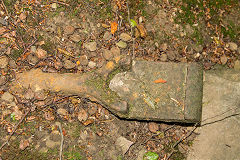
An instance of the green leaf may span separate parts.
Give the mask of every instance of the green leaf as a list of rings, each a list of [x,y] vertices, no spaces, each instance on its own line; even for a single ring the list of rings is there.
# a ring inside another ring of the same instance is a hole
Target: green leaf
[[[133,27],[137,26],[137,24],[135,20],[131,19],[130,20],[131,26]]]
[[[159,156],[157,153],[153,152],[148,152],[144,154],[143,160],[156,160],[160,157]]]
[[[16,119],[15,118],[15,114],[13,113],[11,113],[11,118],[14,122]]]

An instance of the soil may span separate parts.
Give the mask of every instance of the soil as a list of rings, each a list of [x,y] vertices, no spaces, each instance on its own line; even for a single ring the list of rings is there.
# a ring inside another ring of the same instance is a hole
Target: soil
[[[156,153],[160,159],[170,159],[175,160],[185,159],[196,133],[194,132],[174,148],[172,146],[192,129],[193,124],[170,123],[142,121],[132,121],[119,118],[100,105],[91,100],[75,95],[64,95],[60,93],[52,93],[48,91],[34,92],[29,87],[18,95],[14,95],[9,89],[17,73],[36,68],[40,68],[43,72],[56,73],[83,73],[90,72],[96,69],[102,69],[102,73],[106,75],[114,68],[119,65],[129,65],[133,59],[142,59],[150,61],[193,62],[202,63],[205,70],[213,69],[220,65],[226,68],[232,68],[239,64],[240,44],[240,15],[239,10],[240,2],[236,0],[225,2],[227,0],[214,0],[213,3],[193,1],[143,0],[88,0],[84,1],[78,0],[62,0],[56,1],[24,0],[18,1],[7,0],[1,1],[0,20],[0,105],[1,118],[0,127],[0,145],[4,144],[11,133],[15,133],[11,137],[8,144],[0,149],[0,159],[5,160],[59,159],[59,153],[62,149],[62,159],[113,160],[133,159],[142,160],[145,153],[149,151]],[[28,109],[31,109],[30,113],[24,116]],[[117,143],[120,137],[125,140]],[[60,150],[62,139],[64,144]],[[123,150],[123,146],[127,146],[127,150]],[[24,120],[18,125],[21,119]]]

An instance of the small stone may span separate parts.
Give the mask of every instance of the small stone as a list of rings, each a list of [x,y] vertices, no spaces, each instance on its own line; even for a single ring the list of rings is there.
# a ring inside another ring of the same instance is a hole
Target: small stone
[[[5,83],[7,79],[5,76],[0,76],[0,86],[4,84],[5,84]]]
[[[121,32],[120,37],[121,40],[126,42],[131,40],[133,38],[131,36],[126,33],[122,33]]]
[[[112,47],[110,50],[112,53],[114,57],[116,57],[120,56],[120,52],[121,53],[119,48],[117,47]]]
[[[52,3],[51,6],[54,10],[55,9],[57,8],[57,3]]]
[[[10,59],[9,64],[10,68],[15,68],[13,69],[17,68],[17,66],[16,62],[12,59]]]
[[[178,53],[178,51],[174,51],[170,50],[171,51],[167,51],[166,53],[169,60],[173,61],[176,57]]]
[[[35,53],[37,49],[36,50],[36,46],[31,46],[30,51],[31,53]]]
[[[1,97],[2,100],[5,101],[9,102],[13,102],[14,98],[14,96],[8,92],[5,92]]]
[[[133,143],[133,142],[130,141],[126,139],[127,138],[120,136],[122,137],[118,137],[115,143],[117,147],[118,146],[120,148],[121,148],[123,156],[125,154]]]
[[[81,36],[77,34],[74,34],[70,36],[70,40],[77,43],[78,42],[81,40]]]
[[[229,46],[230,50],[235,51],[239,48],[238,47],[237,44],[233,42],[229,42],[227,45]]]
[[[92,68],[96,67],[96,63],[92,61],[91,60],[88,64],[89,69],[90,68]]]
[[[117,43],[116,44],[117,46],[121,48],[126,48],[127,47],[127,43],[121,40]]]
[[[107,49],[104,49],[103,52],[103,57],[107,60],[111,60],[113,57],[113,55],[111,51]]]
[[[83,55],[79,57],[79,61],[81,65],[85,66],[88,65],[88,59],[86,55]]]
[[[0,59],[0,68],[4,68],[7,67],[7,66],[9,62],[9,61],[8,57],[4,56],[1,56]]]
[[[224,55],[220,57],[220,60],[223,66],[224,65],[227,63],[228,59],[226,56],[227,55]]]
[[[32,54],[30,54],[27,58],[29,62],[31,65],[35,65],[39,60],[38,57]]]
[[[159,129],[159,128],[158,124],[154,122],[150,122],[148,125],[149,131],[153,133],[156,133]]]
[[[64,34],[69,35],[73,34],[75,29],[73,26],[69,25],[67,26],[65,26],[64,30]]]
[[[87,120],[88,118],[88,114],[86,110],[82,108],[81,108],[78,114],[78,120],[81,122],[83,122]]]
[[[164,43],[160,45],[160,48],[162,51],[166,51],[168,46],[167,43]]]
[[[107,30],[104,34],[103,39],[107,41],[111,39],[112,38],[112,34],[108,31]]]
[[[63,108],[59,108],[58,110],[57,108],[57,112],[59,115],[66,116],[68,114],[67,110]]]
[[[164,62],[166,62],[168,57],[167,54],[163,54],[160,56],[160,60]]]
[[[240,71],[240,60],[236,60],[234,64],[234,69]]]
[[[44,50],[40,48],[39,47],[36,51],[35,55],[40,59],[43,59],[47,57],[47,51]]]
[[[63,68],[70,69],[71,69],[75,67],[76,65],[76,64],[69,60],[65,60],[63,66],[65,67]]]
[[[89,43],[85,43],[84,46],[87,50],[91,51],[95,51],[97,48],[97,43],[95,42],[87,42]]]

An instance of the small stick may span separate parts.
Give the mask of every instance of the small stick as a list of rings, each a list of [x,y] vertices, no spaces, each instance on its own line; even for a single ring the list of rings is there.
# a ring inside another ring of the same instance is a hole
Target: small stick
[[[62,5],[71,6],[69,4],[62,2],[56,1],[52,1],[53,3],[57,3]]]
[[[6,12],[7,16],[8,16],[8,11],[3,1],[4,0],[1,0],[3,6]]]
[[[12,136],[15,132],[19,126],[29,113],[30,113],[31,109],[28,109],[21,119],[20,120],[15,126],[13,130],[7,139],[6,142],[5,142],[1,145],[0,150],[7,144],[8,144],[9,141]]]
[[[133,51],[131,55],[131,64],[132,62],[135,58],[135,38],[133,36],[133,29],[131,23],[130,16],[130,12],[129,8],[128,1],[127,2],[128,15],[128,19],[131,29],[131,36],[133,39]]]
[[[60,131],[61,137],[61,142],[59,155],[59,159],[62,160],[62,153],[63,147],[64,137],[62,131],[61,123],[59,123],[58,126]]]
[[[191,131],[189,131],[186,135],[181,137],[172,147],[172,151],[171,152],[166,159],[167,160],[172,156],[175,151],[174,148],[180,143],[191,135],[196,129],[199,123],[196,123]]]
[[[37,42],[37,41],[36,37],[33,42],[26,48],[25,49],[23,53],[21,54],[24,55],[26,53],[29,48]]]

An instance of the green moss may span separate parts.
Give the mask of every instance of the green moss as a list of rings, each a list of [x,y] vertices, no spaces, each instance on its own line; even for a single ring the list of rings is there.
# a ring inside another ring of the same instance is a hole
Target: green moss
[[[10,55],[11,58],[15,60],[16,60],[20,57],[24,50],[21,48],[20,49],[16,50],[18,49],[14,49]]]

